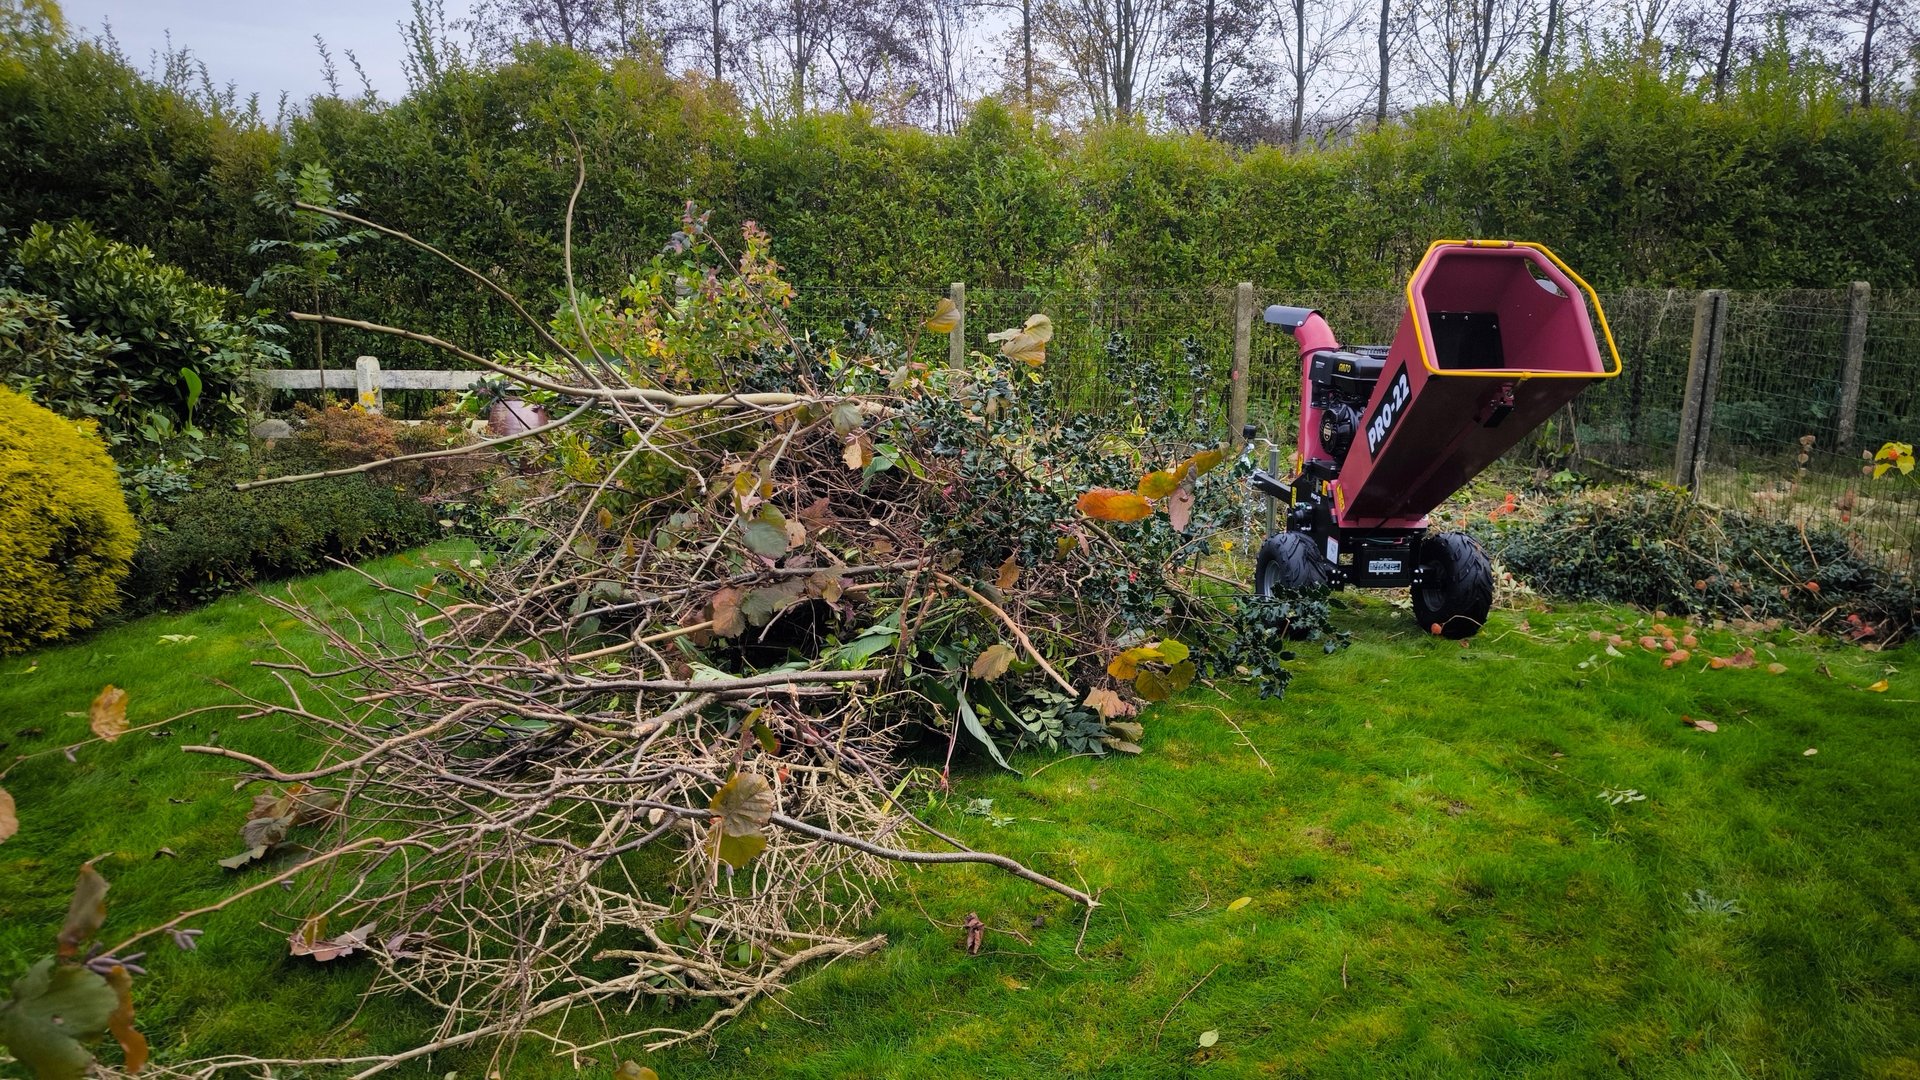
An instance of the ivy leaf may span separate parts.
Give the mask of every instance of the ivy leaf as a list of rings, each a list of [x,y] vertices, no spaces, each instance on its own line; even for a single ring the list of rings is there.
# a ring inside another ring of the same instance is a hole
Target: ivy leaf
[[[926,330],[940,334],[950,333],[959,326],[961,314],[959,308],[950,297],[943,297],[937,303],[932,316],[925,321]]]
[[[82,865],[68,911],[58,936],[58,956],[62,959],[71,959],[78,955],[83,945],[97,934],[106,916],[105,896],[110,886],[90,862]]]
[[[0,844],[18,833],[19,826],[16,805],[12,796],[4,789],[0,789]]]
[[[789,546],[789,538],[786,528],[786,520],[778,509],[769,505],[762,508],[758,515],[746,526],[744,537],[747,547],[755,553],[771,560],[777,560],[787,553]]]
[[[972,678],[988,681],[997,679],[1004,675],[1016,654],[1011,647],[1003,643],[996,643],[981,652],[970,667],[969,674]]]
[[[1120,491],[1112,488],[1096,488],[1080,495],[1076,502],[1077,508],[1086,516],[1096,520],[1122,522],[1140,521],[1152,515],[1152,505],[1137,493]]]
[[[125,1061],[124,1068],[129,1074],[138,1073],[148,1059],[149,1049],[147,1038],[133,1026],[134,1008],[131,993],[131,977],[124,966],[115,964],[106,974],[106,980],[117,999],[117,1005],[107,1021],[108,1028],[122,1048]]]
[[[93,699],[90,709],[90,727],[94,734],[105,741],[112,742],[127,730],[126,708],[128,695],[126,691],[109,684]]]
[[[1181,476],[1173,470],[1168,469],[1150,472],[1144,475],[1138,483],[1137,494],[1146,499],[1155,500],[1163,498],[1175,491],[1179,487]]]
[[[94,1059],[80,1043],[98,1038],[105,1030],[119,1002],[116,994],[104,977],[81,965],[57,964],[53,958],[44,958],[13,984],[13,998],[0,1012],[0,1042],[40,1080],[83,1080]]]

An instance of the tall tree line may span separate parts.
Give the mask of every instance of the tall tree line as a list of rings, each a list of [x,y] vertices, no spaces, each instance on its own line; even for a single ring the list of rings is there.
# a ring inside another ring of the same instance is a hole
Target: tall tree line
[[[1661,73],[1724,95],[1732,78],[1761,58],[1844,81],[1860,106],[1911,101],[1920,60],[1920,13],[1914,0],[949,0],[485,0],[464,23],[479,52],[503,56],[518,42],[539,41],[604,56],[652,54],[676,71],[695,72],[733,88],[748,105],[777,116],[861,106],[888,121],[954,131],[969,102],[989,93],[1062,125],[1140,120],[1151,127],[1188,130],[1246,145],[1261,142],[1292,145],[1344,135],[1417,107],[1438,104],[1464,109],[1526,103],[1540,75],[1588,55],[1630,53]]]

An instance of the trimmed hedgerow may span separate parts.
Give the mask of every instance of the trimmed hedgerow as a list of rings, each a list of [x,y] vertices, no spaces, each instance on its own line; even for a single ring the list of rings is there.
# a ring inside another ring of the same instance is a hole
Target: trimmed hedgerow
[[[118,584],[127,574],[138,534],[113,465],[90,423],[69,421],[6,388],[0,386],[0,654],[58,639],[91,625],[118,606]]]

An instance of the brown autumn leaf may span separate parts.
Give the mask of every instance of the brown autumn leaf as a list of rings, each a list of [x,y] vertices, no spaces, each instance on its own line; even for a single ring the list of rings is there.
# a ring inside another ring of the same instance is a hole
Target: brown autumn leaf
[[[996,587],[1004,592],[1013,588],[1019,579],[1021,572],[1021,568],[1014,555],[1009,555],[999,568],[996,577]]]
[[[0,789],[0,844],[18,833],[19,826],[16,805],[11,795],[4,789]]]
[[[1140,521],[1152,515],[1151,503],[1135,492],[1125,492],[1110,488],[1096,488],[1080,495],[1076,503],[1078,509],[1086,516],[1096,520],[1122,522]]]
[[[1004,643],[995,643],[981,652],[970,667],[969,673],[970,677],[987,681],[993,681],[1005,674],[1016,654],[1012,648]]]
[[[1696,719],[1683,715],[1682,720],[1683,725],[1688,726],[1707,733],[1713,733],[1719,731],[1716,723],[1710,720]]]
[[[1020,328],[1000,331],[989,335],[988,341],[1001,343],[1000,354],[1038,368],[1045,360],[1045,347],[1054,334],[1051,321],[1046,315],[1036,314],[1029,317]]]
[[[872,448],[871,441],[865,434],[858,434],[848,439],[842,453],[842,460],[851,469],[864,470],[872,461]]]
[[[97,934],[106,916],[105,896],[110,886],[89,861],[81,868],[69,909],[58,936],[58,956],[62,959],[71,959],[79,955],[81,948]]]
[[[95,735],[108,742],[114,741],[129,728],[126,716],[128,692],[109,684],[93,699],[90,709],[90,726]]]
[[[1104,719],[1110,720],[1135,715],[1137,711],[1137,707],[1121,698],[1115,691],[1109,688],[1098,688],[1089,692],[1083,704],[1094,709]]]
[[[137,1074],[148,1060],[149,1048],[147,1038],[134,1027],[134,1008],[131,993],[131,977],[124,966],[116,964],[107,972],[106,980],[117,996],[118,1002],[108,1021],[108,1028],[122,1048],[125,1060],[124,1069],[128,1074]]]
[[[736,637],[745,632],[746,626],[741,609],[742,591],[735,587],[725,587],[715,591],[711,598],[711,609],[714,635],[718,637]]]
[[[1670,668],[1686,662],[1690,659],[1690,651],[1683,649],[1677,649],[1663,659],[1663,667]]]

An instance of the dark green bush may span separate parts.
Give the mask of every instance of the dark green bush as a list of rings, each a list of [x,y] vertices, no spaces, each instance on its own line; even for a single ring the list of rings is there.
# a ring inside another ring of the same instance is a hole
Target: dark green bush
[[[1907,634],[1920,618],[1920,594],[1911,575],[1882,567],[1843,530],[1826,526],[1806,527],[1698,504],[1682,493],[1666,490],[1597,490],[1572,495],[1531,520],[1507,519],[1475,529],[1490,551],[1512,574],[1544,594],[1572,599],[1627,603],[1647,608],[1753,622],[1779,620],[1790,625],[1859,634],[1860,626],[1872,626],[1879,641]]]
[[[137,535],[110,458],[87,422],[72,422],[0,386],[0,654],[53,640],[91,625],[118,605],[118,583],[126,574]]]
[[[435,511],[410,491],[376,472],[273,486],[241,492],[231,489],[235,481],[323,469],[332,462],[296,446],[255,459],[244,456],[206,469],[200,489],[155,509],[148,517],[127,586],[132,611],[140,612],[187,606],[254,583],[326,568],[328,559],[354,560],[423,543],[439,534]]]
[[[286,351],[270,339],[282,330],[262,320],[233,314],[239,301],[233,293],[192,280],[182,269],[162,263],[152,252],[101,236],[83,221],[58,228],[37,222],[15,246],[6,276],[12,287],[50,300],[72,328],[91,336],[86,347],[71,349],[11,349],[0,337],[0,378],[47,393],[43,402],[62,411],[96,418],[123,461],[197,431],[238,431],[246,413],[240,383],[251,368],[286,364]],[[97,348],[99,338],[116,344],[116,349]]]

